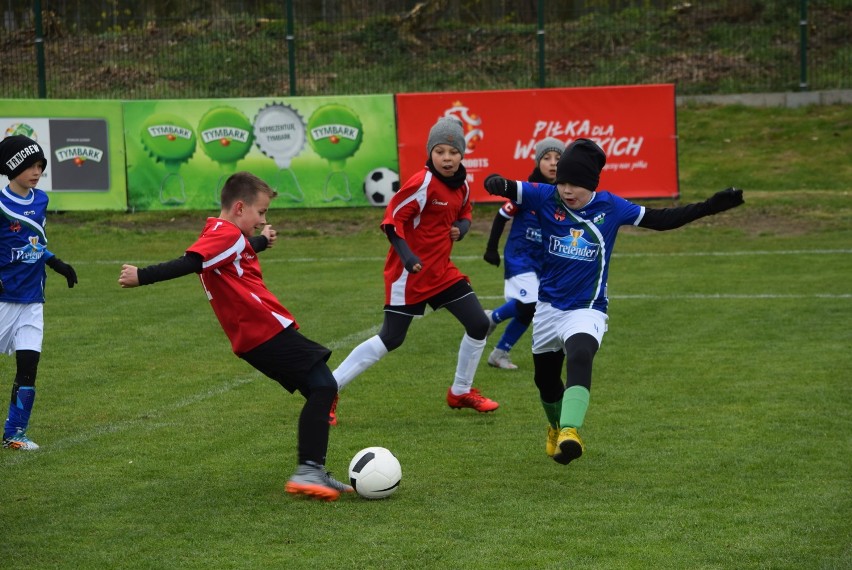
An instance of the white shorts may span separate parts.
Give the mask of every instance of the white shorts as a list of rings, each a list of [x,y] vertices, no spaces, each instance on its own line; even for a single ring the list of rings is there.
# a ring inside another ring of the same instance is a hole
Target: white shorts
[[[533,319],[532,352],[536,354],[564,350],[565,341],[571,336],[580,333],[586,333],[594,337],[598,341],[599,347],[607,328],[608,316],[603,312],[592,309],[580,309],[565,311],[555,308],[550,303],[538,302]]]
[[[511,277],[504,281],[504,296],[507,300],[516,299],[524,303],[534,303],[538,301],[539,278],[535,272],[528,272]]]
[[[18,350],[31,350],[41,353],[43,336],[43,303],[33,303],[27,304],[0,302],[0,353],[11,354]]]

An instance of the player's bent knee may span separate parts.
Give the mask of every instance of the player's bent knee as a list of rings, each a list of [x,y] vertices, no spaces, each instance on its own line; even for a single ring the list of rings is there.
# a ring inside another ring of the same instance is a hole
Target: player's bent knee
[[[380,333],[379,336],[380,339],[385,346],[388,352],[392,351],[398,348],[402,345],[404,341],[406,336],[405,334],[389,335],[385,336]]]
[[[585,333],[580,333],[570,337],[565,343],[565,354],[569,367],[576,366],[590,366],[598,349],[598,341],[592,336]]]
[[[16,372],[15,383],[19,386],[35,386],[38,365],[40,360],[40,352],[31,350],[20,350],[16,352]]]

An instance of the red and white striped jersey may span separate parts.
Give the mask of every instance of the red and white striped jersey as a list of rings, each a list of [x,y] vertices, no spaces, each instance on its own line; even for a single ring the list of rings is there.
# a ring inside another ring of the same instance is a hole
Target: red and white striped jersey
[[[207,222],[198,240],[186,250],[202,256],[203,268],[199,277],[212,307],[236,354],[242,354],[260,345],[291,325],[298,328],[293,316],[268,289],[263,281],[260,265],[255,252],[247,239],[236,225],[223,219],[210,217]]]
[[[450,188],[425,168],[409,179],[393,197],[386,209],[382,227],[392,224],[397,235],[405,240],[414,254],[420,259],[423,269],[417,273],[408,273],[392,245],[387,256],[384,272],[386,304],[395,306],[414,304],[424,301],[463,278],[468,279],[450,260],[453,243],[449,235],[454,221],[461,220],[471,220],[470,190],[467,182],[457,189]]]

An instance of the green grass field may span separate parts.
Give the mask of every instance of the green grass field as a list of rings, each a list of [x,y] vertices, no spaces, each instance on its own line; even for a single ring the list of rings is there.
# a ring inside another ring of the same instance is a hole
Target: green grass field
[[[518,371],[495,370],[481,363],[475,384],[502,405],[493,415],[451,410],[443,399],[452,378],[461,327],[446,311],[430,313],[412,325],[406,344],[359,377],[341,394],[340,425],[332,429],[328,468],[344,479],[350,458],[361,448],[379,444],[394,451],[403,466],[402,488],[388,500],[369,501],[350,495],[330,504],[286,496],[283,485],[295,467],[295,420],[303,402],[234,357],[194,276],[126,291],[116,285],[121,263],[144,265],[176,257],[195,239],[207,214],[56,214],[47,226],[53,250],[77,269],[80,284],[71,291],[57,275],[49,277],[45,341],[30,434],[43,448],[33,454],[0,450],[1,519],[0,568],[367,568],[610,569],[849,568],[852,564],[852,426],[850,376],[852,368],[852,213],[847,178],[809,185],[773,174],[746,186],[744,207],[672,232],[624,229],[610,269],[610,327],[596,360],[591,405],[582,431],[588,452],[565,468],[544,455],[545,420],[533,385],[529,333],[512,351]],[[272,211],[269,218],[283,233],[279,243],[260,257],[268,285],[297,317],[305,335],[333,348],[332,366],[380,326],[383,295],[381,272],[387,243],[377,230],[380,210]],[[494,205],[476,205],[474,229],[455,249],[455,261],[470,277],[485,307],[496,307],[502,294],[502,272],[481,260]],[[685,201],[708,197],[725,172],[707,172],[707,186],[696,183],[704,161],[718,160],[712,139],[705,154],[692,142],[700,128],[680,127]],[[766,161],[764,143],[785,154],[788,142],[758,137],[741,160]],[[14,358],[0,358],[1,389],[8,390],[14,373]],[[732,111],[730,136],[736,142],[744,118]],[[849,121],[834,146],[848,149]]]

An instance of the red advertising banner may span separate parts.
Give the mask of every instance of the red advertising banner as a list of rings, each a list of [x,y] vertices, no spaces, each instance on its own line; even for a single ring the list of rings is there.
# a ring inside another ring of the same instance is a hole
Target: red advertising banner
[[[677,161],[675,88],[672,84],[652,85],[498,91],[397,94],[396,99],[400,177],[403,181],[423,167],[427,159],[426,142],[430,128],[442,116],[454,116],[463,123],[468,143],[464,161],[475,202],[496,201],[483,189],[482,182],[489,173],[498,173],[510,179],[526,180],[534,168],[534,145],[543,138],[554,137],[568,144],[576,138],[589,138],[598,143],[607,155],[607,163],[602,174],[599,188],[627,198],[674,198],[679,195]]]

